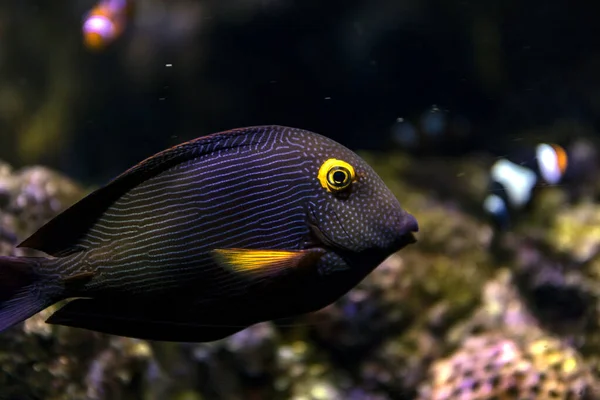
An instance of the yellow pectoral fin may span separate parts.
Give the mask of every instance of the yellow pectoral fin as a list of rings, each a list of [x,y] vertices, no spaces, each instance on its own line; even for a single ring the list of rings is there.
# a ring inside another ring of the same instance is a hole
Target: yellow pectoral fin
[[[212,251],[212,255],[217,263],[227,269],[238,273],[254,275],[277,275],[288,270],[304,266],[314,265],[323,253],[319,251],[307,250],[292,251],[286,250],[266,250],[244,249],[217,249]]]

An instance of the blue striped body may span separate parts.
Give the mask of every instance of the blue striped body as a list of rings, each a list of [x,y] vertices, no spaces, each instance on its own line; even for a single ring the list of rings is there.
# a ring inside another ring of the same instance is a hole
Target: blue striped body
[[[222,248],[287,249],[302,249],[309,233],[305,210],[307,201],[315,198],[314,186],[305,171],[311,161],[301,157],[298,148],[281,139],[281,135],[258,135],[253,142],[246,137],[234,137],[229,144],[233,147],[182,163],[134,188],[112,205],[81,242],[84,247],[93,250],[76,254],[72,259],[74,271],[83,262],[86,266],[101,273],[101,278],[88,284],[89,289],[128,291],[138,293],[176,289],[191,283],[205,295],[209,293],[231,295],[224,288],[235,284],[235,277],[216,266],[209,254],[210,250]]]
[[[314,310],[323,307],[348,291],[390,254],[414,240],[409,232],[417,230],[414,218],[406,213],[375,172],[353,152],[325,137],[303,130],[273,126],[234,130],[191,141],[161,153],[141,163],[77,204],[21,244],[56,255],[41,266],[47,303],[70,297],[87,297],[93,300],[77,300],[56,313],[70,317],[51,322],[137,337],[165,340],[213,339],[230,333],[229,329],[205,336],[182,325],[236,327],[235,331],[255,322]],[[250,279],[217,263],[211,252],[216,249],[280,250],[306,252],[320,251],[315,263],[270,278]],[[350,189],[339,193],[327,191],[317,177],[324,162],[331,158],[343,160],[353,166],[357,177]],[[55,236],[59,232],[70,232],[62,238]],[[156,320],[167,323],[157,329]],[[84,281],[69,277],[90,277]],[[183,334],[170,333],[179,329]],[[76,285],[64,283],[82,281]]]

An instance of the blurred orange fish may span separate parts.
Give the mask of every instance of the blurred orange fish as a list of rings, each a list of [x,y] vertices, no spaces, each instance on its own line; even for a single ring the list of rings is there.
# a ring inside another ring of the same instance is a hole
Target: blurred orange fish
[[[101,0],[86,16],[83,25],[84,45],[91,50],[102,50],[117,39],[123,32],[127,23],[128,18],[130,18],[133,10],[133,2],[130,0]]]

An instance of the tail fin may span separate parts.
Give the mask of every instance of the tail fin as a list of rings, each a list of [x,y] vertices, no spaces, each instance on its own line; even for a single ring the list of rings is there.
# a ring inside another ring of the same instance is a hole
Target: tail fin
[[[4,330],[32,316],[50,305],[41,295],[41,278],[38,267],[43,258],[13,257],[6,257],[0,256],[0,331]]]

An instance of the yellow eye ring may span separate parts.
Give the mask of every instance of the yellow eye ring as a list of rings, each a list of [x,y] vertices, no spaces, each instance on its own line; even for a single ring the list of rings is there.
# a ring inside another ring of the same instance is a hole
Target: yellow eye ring
[[[329,188],[334,189],[340,190],[345,188],[349,186],[351,182],[351,173],[347,168],[339,166],[335,166],[330,169],[327,174],[327,184]]]
[[[333,159],[329,159],[324,162],[319,171],[318,178],[322,186],[330,192],[338,192],[347,189],[356,179],[356,175],[353,167],[349,164],[341,160]]]

